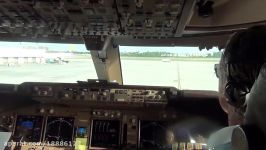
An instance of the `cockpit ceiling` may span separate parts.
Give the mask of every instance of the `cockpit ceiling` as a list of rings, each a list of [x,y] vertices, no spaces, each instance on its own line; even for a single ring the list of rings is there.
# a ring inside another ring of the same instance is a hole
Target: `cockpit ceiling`
[[[190,21],[186,26],[186,30],[190,31],[211,32],[212,31],[219,32],[237,30],[245,28],[256,25],[266,24],[266,8],[265,10],[266,1],[256,0],[214,0],[213,9],[213,14],[209,17],[208,18],[200,17],[199,16],[197,12],[198,11],[198,7],[194,7],[194,13]]]
[[[27,37],[36,38],[40,36],[48,38],[50,37],[59,36],[63,39],[79,37],[85,35],[99,35],[122,36],[148,36],[156,38],[163,36],[175,37],[177,35],[176,30],[178,26],[180,18],[185,1],[181,0],[156,1],[152,0],[101,0],[31,0],[0,0],[0,16],[1,20],[0,27],[0,34],[5,35],[11,35],[19,37]]]

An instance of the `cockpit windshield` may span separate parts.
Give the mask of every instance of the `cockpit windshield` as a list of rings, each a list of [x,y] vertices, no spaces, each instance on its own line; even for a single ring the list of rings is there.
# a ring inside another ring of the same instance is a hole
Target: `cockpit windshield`
[[[122,64],[123,80],[124,84],[141,85],[148,85],[173,86],[179,89],[203,90],[207,90],[218,91],[218,80],[215,74],[214,65],[218,63],[222,53],[218,48],[213,48],[210,50],[206,50],[199,51],[199,47],[152,47],[120,46],[121,66]]]
[[[181,89],[206,90],[218,91],[218,82],[213,68],[214,64],[218,63],[222,52],[215,48],[208,51],[206,50],[199,51],[199,47],[155,47],[119,46],[123,79],[123,83],[127,85],[138,85],[171,86]],[[0,42],[0,48],[3,50],[0,54],[0,70],[1,74],[0,83],[6,83],[19,84],[23,82],[64,82],[73,83],[77,81],[85,81],[88,79],[97,79],[97,75],[95,69],[90,53],[83,44],[70,44],[48,43],[13,42],[12,42]]]
[[[89,52],[85,48],[84,44],[69,44],[47,43],[41,43],[19,42],[0,42],[0,47],[1,51],[0,56],[0,83],[19,84],[23,82],[61,82],[74,83],[79,80],[84,81],[88,79],[97,79],[95,68]]]

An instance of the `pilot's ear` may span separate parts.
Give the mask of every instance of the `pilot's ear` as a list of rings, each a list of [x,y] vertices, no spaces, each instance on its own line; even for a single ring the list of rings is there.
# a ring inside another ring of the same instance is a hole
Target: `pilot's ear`
[[[233,125],[240,125],[244,123],[244,116],[240,115],[235,109],[235,107],[229,104],[228,105],[228,114],[227,112],[228,116],[228,123],[230,126]]]
[[[224,111],[224,112],[228,113],[228,103],[227,101],[224,93],[225,89],[224,90],[226,81],[223,81],[223,77],[221,75],[219,78],[219,88],[218,86],[219,90],[219,94],[218,92],[219,96],[218,94],[219,98],[219,101],[220,105]]]
[[[229,105],[227,101],[226,102],[226,98],[223,93],[219,93],[219,102],[221,107],[225,113],[228,113],[228,105]]]

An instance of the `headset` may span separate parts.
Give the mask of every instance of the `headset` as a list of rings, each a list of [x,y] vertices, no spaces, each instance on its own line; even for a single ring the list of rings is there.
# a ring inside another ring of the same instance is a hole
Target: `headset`
[[[228,73],[227,82],[225,88],[225,95],[227,99],[227,102],[237,108],[240,108],[244,106],[245,104],[246,99],[246,95],[250,92],[252,85],[244,81],[241,81],[241,82],[233,78],[230,71],[231,69],[231,65],[234,65],[229,63],[228,65],[227,63],[227,67]]]

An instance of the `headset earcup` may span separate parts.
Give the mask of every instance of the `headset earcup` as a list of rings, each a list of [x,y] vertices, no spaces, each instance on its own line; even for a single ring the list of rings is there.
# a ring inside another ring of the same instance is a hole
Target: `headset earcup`
[[[233,87],[232,82],[228,82],[225,87],[225,95],[228,101],[228,103],[233,104],[234,103],[236,99],[234,97],[234,85]]]
[[[248,92],[246,86],[239,84],[241,83],[237,83],[235,82],[231,81],[227,83],[225,87],[225,96],[227,97],[228,103],[238,108],[239,107],[242,105],[241,97],[242,99],[244,95],[245,96]]]

